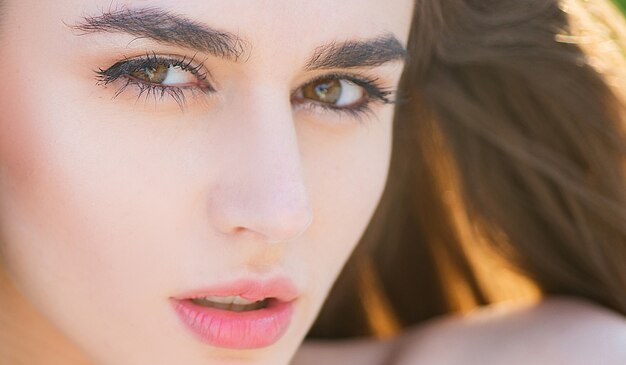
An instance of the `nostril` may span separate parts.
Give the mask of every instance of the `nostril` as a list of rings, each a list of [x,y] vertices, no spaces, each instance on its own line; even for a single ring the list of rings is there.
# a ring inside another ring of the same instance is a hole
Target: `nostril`
[[[313,213],[307,199],[299,199],[299,203],[279,199],[267,199],[259,200],[257,195],[257,200],[247,199],[235,200],[226,200],[219,206],[213,206],[212,213],[210,218],[214,226],[221,233],[242,238],[245,236],[256,241],[273,244],[291,241],[304,234],[313,222]]]

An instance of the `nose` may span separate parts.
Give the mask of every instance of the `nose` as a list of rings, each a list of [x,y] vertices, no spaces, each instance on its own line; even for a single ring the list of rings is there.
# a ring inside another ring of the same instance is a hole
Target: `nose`
[[[249,101],[243,105],[233,108],[236,112],[223,136],[229,141],[223,141],[220,155],[224,156],[209,196],[210,218],[217,230],[234,238],[259,240],[268,243],[277,243],[291,241],[303,234],[312,222],[313,216],[304,176],[296,131],[290,104],[283,97],[269,94]]]

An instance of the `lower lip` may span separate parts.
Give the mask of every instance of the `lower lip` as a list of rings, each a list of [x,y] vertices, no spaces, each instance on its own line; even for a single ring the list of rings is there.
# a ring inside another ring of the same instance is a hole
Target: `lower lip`
[[[172,299],[172,304],[178,316],[185,326],[204,343],[219,347],[235,349],[249,349],[266,347],[272,345],[282,337],[288,328],[293,314],[293,302],[283,302],[271,299],[267,307],[257,310],[238,312],[201,306],[194,303],[189,300],[180,300]]]

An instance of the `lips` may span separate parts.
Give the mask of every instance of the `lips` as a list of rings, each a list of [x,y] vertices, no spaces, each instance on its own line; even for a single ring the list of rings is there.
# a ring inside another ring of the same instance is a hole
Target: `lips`
[[[291,281],[285,278],[278,278],[266,281],[250,280],[241,280],[223,285],[201,288],[184,293],[171,298],[171,304],[185,328],[191,332],[197,339],[207,344],[219,347],[240,349],[265,347],[271,345],[280,339],[288,328],[292,318],[294,305],[299,293]]]
[[[277,278],[272,280],[262,281],[245,279],[222,285],[203,288],[190,291],[174,297],[174,299],[186,299],[199,298],[209,296],[239,296],[248,300],[255,301],[262,300],[266,298],[275,298],[281,301],[289,302],[295,299],[299,294],[293,283],[289,279],[283,278]]]

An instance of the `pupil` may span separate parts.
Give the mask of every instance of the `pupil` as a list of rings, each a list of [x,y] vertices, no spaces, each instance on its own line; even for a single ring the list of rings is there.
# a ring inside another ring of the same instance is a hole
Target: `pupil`
[[[161,64],[153,67],[146,66],[133,72],[132,71],[132,75],[137,78],[153,83],[162,83],[165,79],[167,75],[168,66]]]
[[[316,87],[316,91],[321,98],[325,97],[329,90],[329,86],[327,84],[323,84]]]
[[[340,98],[342,90],[340,81],[336,79],[325,79],[317,82],[304,87],[303,93],[306,98],[319,101],[325,103],[331,104],[335,104]]]

